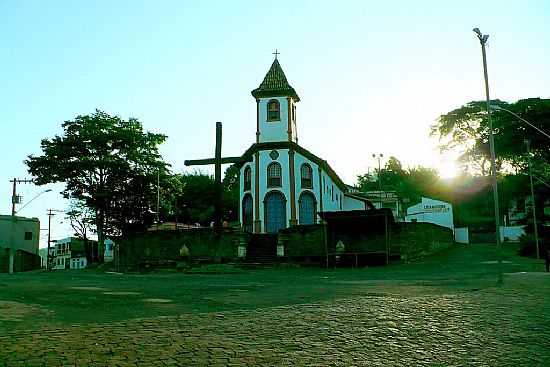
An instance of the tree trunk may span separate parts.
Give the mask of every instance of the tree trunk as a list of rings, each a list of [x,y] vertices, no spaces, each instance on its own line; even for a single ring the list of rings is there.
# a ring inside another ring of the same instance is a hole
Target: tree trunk
[[[100,263],[103,262],[104,254],[104,243],[105,239],[104,232],[104,213],[102,209],[99,209],[97,214],[96,217],[96,222],[98,237],[98,260]]]

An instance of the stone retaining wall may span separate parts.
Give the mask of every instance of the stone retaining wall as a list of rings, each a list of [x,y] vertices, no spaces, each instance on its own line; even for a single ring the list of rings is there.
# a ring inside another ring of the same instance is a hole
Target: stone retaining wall
[[[181,231],[160,231],[135,234],[126,238],[115,241],[120,247],[120,264],[123,269],[134,269],[139,267],[140,263],[149,262],[174,261],[180,259],[180,251],[184,245],[188,248],[190,259],[195,261],[224,262],[237,258],[237,248],[244,235],[239,229],[224,229],[221,236],[217,237],[212,228],[194,228]]]

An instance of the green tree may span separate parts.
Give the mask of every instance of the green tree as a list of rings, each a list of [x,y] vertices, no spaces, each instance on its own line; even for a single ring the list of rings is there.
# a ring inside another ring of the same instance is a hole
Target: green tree
[[[407,169],[403,168],[401,162],[395,157],[391,156],[381,170],[375,169],[374,174],[369,174],[359,175],[357,179],[358,181],[357,188],[363,192],[379,190],[378,178],[380,178],[382,189],[395,191],[399,198],[406,199],[413,203],[421,200],[422,195],[444,199],[445,193],[442,187],[441,181],[436,170],[420,166]]]
[[[440,150],[448,150],[457,149],[461,151],[461,161],[471,171],[487,175],[490,167],[490,156],[488,144],[489,132],[485,101],[473,101],[441,116],[431,129],[431,135],[440,138]],[[527,138],[530,142],[532,155],[533,167],[538,174],[550,178],[550,169],[548,164],[550,157],[549,141],[547,137],[520,121],[515,116],[503,110],[496,110],[492,112],[497,168],[510,168],[517,171],[525,170],[527,162],[526,146],[524,142]],[[511,103],[495,100],[490,104],[513,112],[544,131],[550,132],[550,99],[530,98]]]
[[[64,197],[80,201],[93,212],[100,246],[103,246],[103,241],[106,235],[119,235],[128,230],[145,225],[149,219],[152,205],[155,201],[157,172],[164,177],[167,176],[167,164],[162,160],[157,147],[166,140],[166,135],[144,132],[141,122],[133,118],[124,120],[117,116],[112,116],[97,109],[92,115],[77,116],[73,121],[66,121],[62,124],[63,134],[50,139],[43,139],[41,143],[42,155],[38,156],[30,155],[25,162],[30,173],[39,185],[58,182],[66,183],[62,193]]]
[[[196,172],[173,175],[173,182],[177,182],[176,186],[172,183],[173,189],[166,191],[171,191],[176,194],[161,200],[170,202],[174,205],[170,212],[178,214],[178,219],[186,223],[199,223],[203,225],[208,225],[214,220],[215,190],[214,179],[212,176],[199,171],[194,171]],[[232,165],[226,169],[222,183],[223,189],[222,216],[224,220],[231,221],[238,221],[239,182],[239,172],[238,168]]]

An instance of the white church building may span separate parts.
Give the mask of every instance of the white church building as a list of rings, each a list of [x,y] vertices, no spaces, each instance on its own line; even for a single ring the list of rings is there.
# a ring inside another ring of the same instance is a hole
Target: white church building
[[[372,209],[372,204],[366,199],[349,193],[348,188],[326,161],[315,155],[298,144],[298,138],[296,114],[296,107],[300,99],[294,88],[290,86],[277,59],[275,59],[260,86],[251,92],[256,101],[256,141],[243,155],[240,165],[240,221],[245,231],[256,233],[276,233],[281,229],[294,225],[305,225],[319,223],[318,212],[360,210]]]

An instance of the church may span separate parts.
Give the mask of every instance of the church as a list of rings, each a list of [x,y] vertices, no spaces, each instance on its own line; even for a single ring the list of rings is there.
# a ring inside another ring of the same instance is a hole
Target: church
[[[240,223],[245,231],[253,233],[276,233],[280,230],[295,225],[307,225],[319,223],[318,213],[368,209],[370,204],[368,200],[352,194],[344,183],[326,161],[317,156],[298,144],[297,117],[297,105],[300,99],[296,91],[288,82],[276,56],[274,61],[259,87],[251,92],[256,102],[256,130],[255,143],[247,149],[238,165],[240,174]]]

